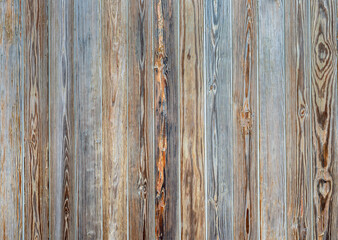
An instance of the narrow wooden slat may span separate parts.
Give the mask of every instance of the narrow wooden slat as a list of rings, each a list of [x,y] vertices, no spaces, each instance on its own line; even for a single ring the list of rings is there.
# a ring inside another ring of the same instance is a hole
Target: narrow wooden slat
[[[231,0],[221,1],[206,0],[205,5],[205,40],[206,102],[206,129],[207,185],[207,239],[233,239],[233,171],[232,126],[232,93],[231,64],[232,58],[231,37]],[[203,104],[195,109],[196,113],[203,112]],[[188,18],[186,24],[187,31],[194,27],[189,22]],[[188,44],[193,36],[187,35]],[[192,61],[187,59],[188,70]],[[187,72],[188,76],[187,80],[191,81],[189,74],[192,74]],[[184,84],[189,89],[191,84]],[[201,92],[200,98],[203,98],[203,92]],[[201,77],[200,84],[204,84]],[[194,127],[192,123],[188,128]],[[189,108],[193,106],[186,105]]]
[[[23,58],[21,42],[21,10],[20,1],[12,0],[0,2],[0,99],[0,194],[0,239],[22,239],[23,224],[22,213],[23,205],[22,182],[22,150],[22,133],[21,135],[23,121],[22,116],[22,103],[23,95],[22,86],[23,82],[22,77],[21,63]]]
[[[154,113],[153,92],[154,88],[153,83],[154,79],[153,77],[154,67],[153,63],[152,36],[153,36],[152,29],[153,21],[152,17],[153,7],[152,1],[148,0],[130,0],[128,16],[129,21],[128,36],[128,197],[129,219],[129,239],[155,239],[155,189],[154,180],[155,166],[154,162],[153,123]]]
[[[102,195],[101,191],[102,187],[102,163],[101,148],[102,124],[101,120],[102,108],[101,89],[102,91],[101,66],[101,7],[99,1],[85,0],[74,0],[74,12],[75,16],[74,27],[75,31],[74,36],[74,55],[75,107],[75,119],[76,117],[75,130],[76,167],[77,195],[76,193],[77,202],[77,238],[82,239],[102,239]]]
[[[259,21],[259,34],[258,47],[259,61],[258,65],[259,81],[259,137],[260,187],[260,239],[286,239],[286,211],[285,206],[286,186],[286,171],[285,166],[286,162],[285,149],[285,90],[284,45],[284,1],[278,0],[274,1],[266,0],[258,1]]]
[[[285,13],[288,17],[285,18],[285,53],[286,63],[285,67],[286,77],[286,146],[287,168],[287,227],[288,239],[311,239],[312,234],[311,227],[311,210],[312,206],[311,189],[311,137],[310,114],[310,68],[311,64],[310,53],[310,41],[309,8],[310,6],[309,1],[296,0],[298,1],[285,1]]]
[[[257,177],[258,171],[257,156],[258,152],[257,133],[258,135],[257,122],[258,111],[257,104],[258,99],[257,96],[257,12],[256,8],[257,4],[257,0],[243,0],[237,1],[232,1],[233,11],[233,58],[233,131],[234,177],[234,239],[259,239],[258,230],[258,193]]]
[[[76,188],[75,136],[74,95],[74,65],[73,61],[74,21],[74,0],[64,1],[59,0],[55,1],[49,1],[50,13],[49,49],[50,59],[50,103],[49,107],[50,119],[50,129],[49,133],[50,139],[50,176],[49,180],[50,190],[50,235],[51,239],[74,239],[76,230],[76,197],[75,199]]]
[[[178,101],[179,95],[178,82],[178,24],[177,20],[178,6],[178,1],[171,0],[167,1],[156,0],[154,3],[154,46],[155,50],[154,54],[155,102],[155,114],[154,125],[155,133],[154,137],[155,157],[156,161],[155,172],[155,229],[156,239],[179,239],[179,223],[180,219],[179,212],[179,168],[178,135],[179,131],[178,126],[178,119],[179,110]]]
[[[180,26],[179,61],[180,73],[179,71],[180,85],[180,156],[181,202],[181,239],[205,239],[206,232],[205,205],[205,158],[204,154],[205,150],[204,115],[204,100],[205,96],[204,87],[205,83],[203,74],[204,60],[203,52],[204,6],[204,0],[199,0],[195,1],[189,0],[180,0],[180,16],[179,20]]]
[[[334,161],[336,161],[337,155],[337,151],[335,148],[335,122],[337,117],[336,106],[337,67],[336,42],[336,1],[332,0],[321,0],[317,1],[311,1],[311,78],[312,114],[311,118],[312,126],[312,149],[313,171],[313,194],[314,204],[313,227],[315,239],[336,239],[337,235],[337,228],[336,223],[332,220],[334,215],[336,215],[336,210],[332,207],[337,207],[338,200],[333,198],[333,194],[337,189],[336,185],[338,180],[336,174],[333,170]]]
[[[48,46],[48,5],[47,1],[41,0],[34,0],[24,3],[23,9],[25,17],[24,18],[24,82],[25,97],[24,104],[24,129],[25,142],[24,146],[25,150],[25,170],[24,188],[25,212],[24,216],[25,226],[25,239],[48,239],[49,233],[49,166],[49,131],[48,127],[49,123],[48,107],[49,103],[49,93]]]
[[[103,77],[102,82],[102,105],[103,157],[103,239],[127,239],[127,151],[127,75],[127,56],[128,52],[127,39],[127,21],[128,1],[118,0],[120,1],[107,0],[109,1],[102,1],[102,70]]]

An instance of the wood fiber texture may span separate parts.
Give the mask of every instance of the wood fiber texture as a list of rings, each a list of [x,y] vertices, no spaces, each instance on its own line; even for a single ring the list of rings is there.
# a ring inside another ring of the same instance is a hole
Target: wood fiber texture
[[[338,135],[337,52],[338,29],[337,0],[98,0],[0,0],[0,239],[135,239],[268,240],[272,239],[319,240],[338,240]]]

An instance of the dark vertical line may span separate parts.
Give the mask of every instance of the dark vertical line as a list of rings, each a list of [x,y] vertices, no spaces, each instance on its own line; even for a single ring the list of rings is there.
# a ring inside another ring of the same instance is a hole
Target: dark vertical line
[[[261,223],[260,218],[261,218],[260,214],[261,210],[260,205],[260,156],[260,97],[259,70],[260,61],[259,54],[259,45],[260,47],[259,40],[259,30],[260,24],[259,17],[260,13],[259,4],[259,0],[257,0],[255,8],[256,8],[257,22],[257,40],[256,38],[257,44],[256,43],[257,48],[256,57],[257,57],[256,74],[256,81],[257,89],[256,88],[257,99],[257,147],[256,145],[257,151],[257,190],[258,194],[257,205],[257,219],[257,238],[261,240]]]
[[[283,139],[284,145],[283,144],[284,150],[284,158],[285,156],[284,163],[284,188],[285,186],[284,193],[284,213],[287,213],[287,161],[286,142],[286,124],[287,118],[286,111],[286,91],[287,87],[286,80],[286,62],[285,51],[286,53],[285,44],[285,17],[285,1],[282,2],[283,8],[283,54],[284,62],[283,60],[284,67],[283,65],[284,79],[284,141]],[[286,240],[288,239],[287,228],[287,214],[284,214],[284,216],[285,236]]]
[[[127,37],[126,43],[127,47],[126,62],[127,69],[126,70],[127,82],[126,86],[127,88],[126,92],[127,96],[127,132],[126,130],[127,138],[127,151],[130,149],[129,148],[129,5],[130,1],[126,0],[127,2],[127,14],[126,12],[127,18],[126,29],[127,29],[126,33]],[[126,203],[127,209],[127,225],[126,229],[127,233],[127,240],[129,240],[129,157],[128,151],[127,154],[126,155],[127,159],[126,168],[126,185],[127,191],[126,195],[127,205]]]
[[[309,33],[308,32],[308,38],[309,46],[307,50],[309,53],[310,58],[309,59],[309,85],[310,87],[309,94],[310,108],[309,106],[310,116],[310,167],[310,200],[311,198],[310,205],[311,211],[310,215],[311,221],[310,219],[311,227],[311,239],[313,240],[314,238],[314,225],[313,220],[314,214],[313,209],[314,211],[313,200],[313,180],[312,182],[313,174],[313,168],[312,147],[312,52],[312,42],[311,15],[311,0],[308,3],[308,19],[307,17]]]
[[[50,116],[50,61],[50,35],[50,7],[49,9],[50,4],[50,0],[48,0],[47,3],[48,12],[47,10],[48,16],[48,62],[48,167],[49,165],[48,172],[48,185],[49,183],[48,192],[49,197],[48,200],[49,212],[48,216],[49,220],[48,226],[49,224],[48,230],[49,228],[49,239],[51,239],[51,225],[50,227],[51,221],[51,213],[50,215],[51,207],[51,189],[50,182],[51,184],[50,173],[50,165],[51,167],[50,160],[50,139],[51,141],[50,134],[50,121],[51,123]]]
[[[24,240],[25,236],[25,210],[24,206],[25,200],[25,193],[24,189],[25,181],[25,138],[24,115],[25,104],[24,97],[25,99],[24,88],[25,82],[24,75],[25,77],[24,70],[24,52],[25,54],[24,47],[24,41],[23,39],[25,35],[25,19],[24,14],[25,4],[24,6],[25,1],[20,1],[21,17],[21,29],[19,29],[23,32],[21,34],[20,45],[21,45],[20,52],[20,76],[21,91],[20,98],[22,108],[21,109],[21,134],[22,140],[21,138],[22,160],[22,177],[21,181],[22,203],[22,239]]]
[[[100,91],[101,102],[100,107],[100,119],[101,125],[100,127],[101,131],[100,142],[99,142],[101,146],[100,159],[101,157],[101,172],[100,176],[101,188],[100,186],[101,191],[100,192],[101,198],[100,202],[101,206],[101,239],[103,239],[103,192],[103,138],[102,131],[103,133],[102,124],[102,115],[103,105],[102,86],[103,88],[102,79],[102,32],[102,0],[100,0],[99,3],[99,10],[100,12],[99,17],[100,35],[99,33],[100,39],[100,65],[100,82],[101,86]]]

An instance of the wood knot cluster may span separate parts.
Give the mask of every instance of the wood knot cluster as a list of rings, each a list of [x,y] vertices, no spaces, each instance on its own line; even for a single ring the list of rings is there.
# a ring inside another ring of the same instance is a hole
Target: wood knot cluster
[[[250,110],[248,109],[243,109],[240,114],[240,123],[242,128],[242,132],[244,135],[248,135],[250,132],[252,128],[253,122],[252,118],[252,114]]]

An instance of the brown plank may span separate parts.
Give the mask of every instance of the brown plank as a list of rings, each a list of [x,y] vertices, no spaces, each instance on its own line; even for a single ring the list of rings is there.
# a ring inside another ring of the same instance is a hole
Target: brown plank
[[[286,239],[286,168],[285,139],[285,73],[284,44],[284,1],[278,0],[274,1],[266,0],[258,1],[259,36],[258,43],[259,105],[259,161],[260,193],[259,197],[260,215],[260,239]]]
[[[312,239],[311,220],[312,203],[311,192],[311,141],[310,110],[310,68],[311,64],[310,53],[310,27],[309,22],[310,6],[309,1],[285,1],[285,11],[288,17],[285,18],[285,51],[286,93],[286,146],[287,168],[287,227],[288,239]]]
[[[155,174],[153,135],[154,104],[153,100],[154,80],[153,72],[154,72],[152,43],[153,7],[152,1],[133,0],[129,1],[128,22],[128,116],[128,195],[129,239],[155,239],[155,197],[154,172]]]
[[[119,0],[119,1],[108,0],[102,2],[102,96],[102,108],[103,160],[103,239],[127,239],[127,162],[127,80],[127,58],[128,54],[127,35],[127,21],[128,1]]]
[[[76,192],[77,205],[76,238],[81,239],[102,239],[102,152],[102,110],[101,47],[101,6],[99,1],[83,0],[74,0],[74,57],[75,117],[76,121],[75,126],[76,171]]]
[[[203,0],[191,1],[193,0],[180,0],[180,15],[179,20],[180,28],[179,59],[180,97],[180,151],[181,207],[181,239],[205,239],[206,232],[205,223],[205,175],[204,136],[204,93],[203,62],[204,58],[203,53],[203,20],[204,16],[203,11]]]
[[[25,170],[24,188],[25,212],[24,216],[25,226],[25,239],[47,239],[49,234],[49,228],[48,224],[49,214],[49,137],[49,122],[48,113],[49,93],[48,48],[48,5],[46,1],[40,0],[33,0],[23,6],[24,16],[24,81],[25,97],[24,104],[25,142],[24,146],[25,150]]]
[[[337,235],[335,223],[332,220],[337,211],[332,207],[337,206],[337,199],[333,199],[333,194],[336,190],[336,172],[333,172],[333,164],[337,156],[335,145],[335,132],[334,128],[336,119],[336,103],[337,70],[336,66],[337,62],[336,47],[336,2],[333,0],[322,0],[318,1],[311,1],[311,79],[312,113],[311,117],[312,129],[312,150],[313,172],[313,194],[314,204],[313,227],[315,239],[336,239]]]
[[[233,239],[233,150],[232,148],[233,144],[232,131],[233,127],[232,118],[232,80],[231,76],[232,68],[232,53],[231,42],[232,38],[231,29],[231,0],[221,1],[206,0],[204,5],[205,17],[205,26],[204,30],[205,44],[205,64],[206,80],[206,120],[206,151],[207,207],[207,213],[206,230],[208,239]]]
[[[49,107],[50,125],[50,129],[49,133],[50,139],[49,147],[50,151],[50,176],[49,180],[50,190],[50,239],[74,239],[76,231],[76,181],[75,140],[74,89],[74,65],[73,58],[74,52],[73,48],[74,34],[74,0],[69,1],[49,1],[50,13],[49,31],[50,81],[50,103]]]
[[[12,0],[0,2],[0,99],[0,193],[0,239],[23,239],[23,218],[22,214],[23,204],[22,183],[23,171],[22,156],[23,158],[22,147],[23,138],[22,131],[23,127],[22,104],[23,97],[22,62],[22,51],[20,34],[22,30],[21,26],[21,10],[20,1]]]
[[[179,239],[179,223],[180,219],[179,212],[179,168],[178,135],[179,131],[178,126],[178,115],[179,111],[178,102],[178,69],[177,65],[178,59],[178,26],[177,22],[178,2],[172,0],[166,1],[156,0],[154,4],[154,42],[155,54],[154,58],[155,96],[155,119],[154,125],[155,133],[154,140],[156,165],[155,168],[155,229],[156,239]]]
[[[257,136],[258,132],[257,125],[258,108],[257,85],[257,1],[253,0],[242,0],[238,1],[233,1],[233,55],[233,122],[234,126],[233,130],[234,178],[234,239],[259,239],[258,231],[259,229],[258,220],[258,187],[257,183],[258,165],[257,159],[258,149]]]

